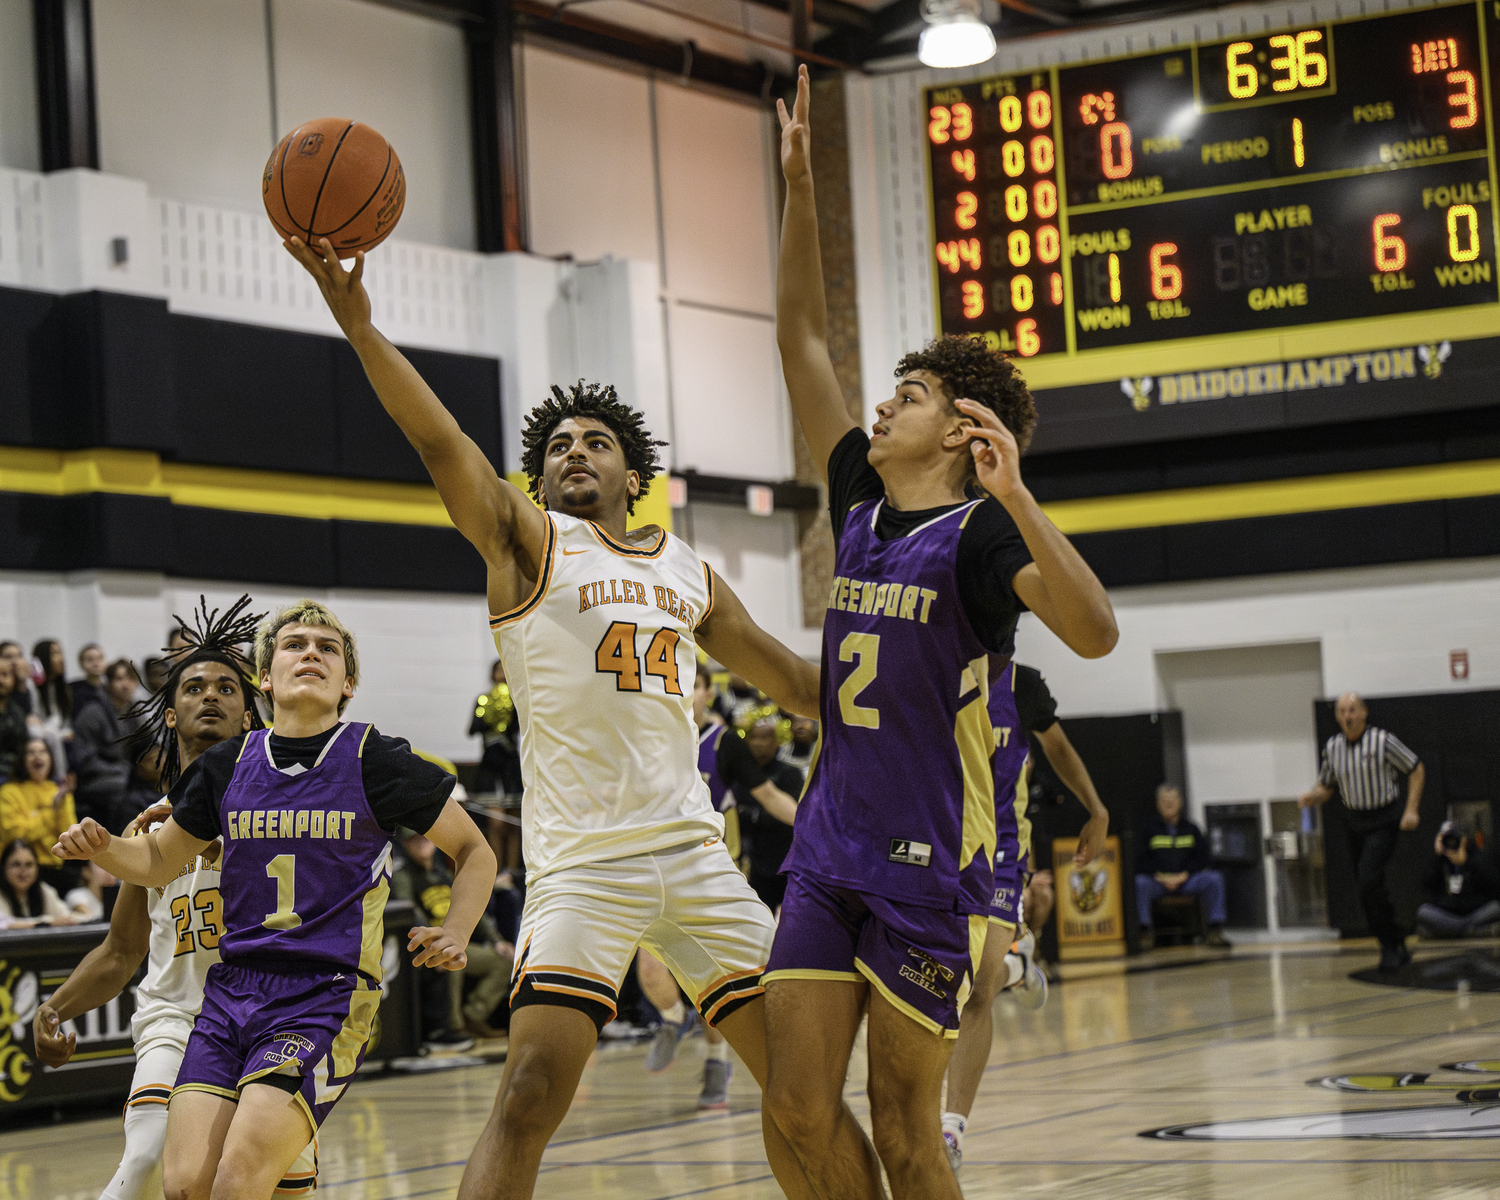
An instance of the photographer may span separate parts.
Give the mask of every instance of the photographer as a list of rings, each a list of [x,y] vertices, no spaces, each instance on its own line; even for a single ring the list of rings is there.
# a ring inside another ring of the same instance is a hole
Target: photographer
[[[1434,845],[1435,857],[1423,882],[1424,889],[1431,899],[1419,908],[1416,918],[1424,936],[1439,938],[1455,938],[1478,932],[1484,927],[1500,923],[1500,873],[1489,856],[1475,846],[1467,829],[1448,821],[1442,827]]]

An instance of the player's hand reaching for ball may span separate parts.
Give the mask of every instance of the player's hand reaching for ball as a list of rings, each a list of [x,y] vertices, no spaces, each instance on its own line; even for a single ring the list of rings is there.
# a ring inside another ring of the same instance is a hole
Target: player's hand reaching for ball
[[[994,498],[1001,501],[1022,490],[1020,467],[1020,451],[1014,436],[991,408],[968,399],[958,399],[953,402],[962,415],[973,422],[974,427],[970,432],[970,445],[980,485]]]
[[[810,177],[810,136],[808,116],[810,101],[810,86],[807,68],[799,65],[797,94],[790,116],[783,100],[777,99],[777,112],[781,128],[781,159],[784,176],[790,182],[797,182]]]
[[[58,1068],[66,1064],[71,1058],[76,1048],[77,1039],[74,1033],[62,1035],[60,1031],[61,1022],[58,1013],[49,1004],[41,1004],[34,1018],[34,1042],[36,1058],[49,1067]]]
[[[93,819],[86,817],[83,821],[72,826],[60,835],[58,842],[52,848],[52,853],[65,860],[90,860],[108,848],[112,839],[110,833]]]
[[[447,930],[441,927],[413,927],[409,934],[408,950],[414,954],[413,963],[417,967],[428,966],[441,970],[462,971],[468,962],[464,945]]]
[[[310,246],[300,238],[294,237],[282,243],[315,280],[330,310],[346,337],[351,337],[353,332],[370,324],[372,315],[371,302],[362,281],[365,258],[363,251],[355,253],[353,270],[345,271],[329,239],[319,237],[315,246]]]

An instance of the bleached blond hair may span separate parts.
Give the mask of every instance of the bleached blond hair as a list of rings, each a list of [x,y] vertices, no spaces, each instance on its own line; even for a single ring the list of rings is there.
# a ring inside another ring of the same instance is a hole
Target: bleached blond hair
[[[321,603],[310,599],[303,599],[275,613],[262,623],[257,631],[254,646],[254,661],[258,675],[269,671],[280,631],[287,626],[298,624],[331,629],[340,635],[343,645],[343,655],[348,679],[357,687],[359,680],[358,656],[354,637],[333,612]],[[350,698],[344,696],[340,701],[338,710],[341,715]]]

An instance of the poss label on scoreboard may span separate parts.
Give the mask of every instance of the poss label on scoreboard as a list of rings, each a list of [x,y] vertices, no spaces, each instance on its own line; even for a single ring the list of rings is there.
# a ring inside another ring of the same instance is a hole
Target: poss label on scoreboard
[[[940,331],[981,336],[991,345],[1034,360],[1027,373],[1042,389],[1157,372],[1138,351],[1165,342],[1193,348],[1194,369],[1245,362],[1244,336],[1326,326],[1328,354],[1369,346],[1368,320],[1382,320],[1386,345],[1500,334],[1500,283],[1495,266],[1497,186],[1488,52],[1500,39],[1500,4],[1469,3],[1344,22],[1317,24],[1144,55],[928,90],[926,118],[932,203],[932,256]],[[1441,310],[1461,310],[1462,325],[1432,319]]]

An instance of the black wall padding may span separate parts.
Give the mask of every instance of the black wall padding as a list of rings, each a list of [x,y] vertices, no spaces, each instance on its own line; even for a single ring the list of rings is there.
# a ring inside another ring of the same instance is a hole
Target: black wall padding
[[[335,521],[340,586],[355,588],[397,588],[407,590],[482,593],[486,588],[486,571],[483,559],[456,529],[348,521]]]
[[[1449,693],[1367,698],[1370,723],[1393,733],[1417,754],[1426,771],[1418,831],[1402,833],[1386,876],[1399,920],[1409,924],[1425,897],[1419,883],[1432,858],[1437,831],[1452,804],[1477,801],[1491,804],[1492,829],[1499,829],[1497,799],[1500,795],[1500,745],[1493,733],[1500,724],[1500,690],[1456,691]],[[1368,931],[1344,834],[1347,824],[1341,800],[1333,799],[1323,806],[1328,922],[1346,936],[1365,936]],[[1333,717],[1334,701],[1315,701],[1314,712],[1319,750],[1338,729]]]
[[[174,505],[172,517],[173,562],[167,573],[181,577],[234,580],[298,587],[318,588],[338,585],[336,546],[333,521],[247,513]]]
[[[22,289],[0,288],[0,444],[61,449],[104,447],[152,450],[177,461],[352,478],[424,483],[429,480],[418,456],[379,404],[351,347],[339,338],[175,314],[160,299],[96,292],[59,296]],[[503,464],[499,364],[493,357],[408,349],[406,355],[498,470]]]

